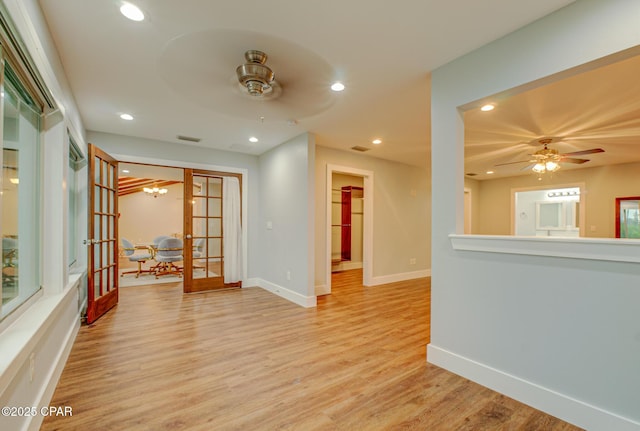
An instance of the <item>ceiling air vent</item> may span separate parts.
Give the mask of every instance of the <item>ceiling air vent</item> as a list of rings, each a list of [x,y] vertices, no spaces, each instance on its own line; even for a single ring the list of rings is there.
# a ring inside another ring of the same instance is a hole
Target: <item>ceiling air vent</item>
[[[475,176],[478,174],[476,173],[467,173],[464,175],[471,177]]]
[[[193,142],[197,143],[201,141],[201,138],[190,137],[188,136],[179,135],[178,134],[177,139],[184,141]]]
[[[370,149],[365,147],[359,146],[353,146],[355,147],[351,147],[351,149],[357,151],[361,152],[365,152],[369,150]]]

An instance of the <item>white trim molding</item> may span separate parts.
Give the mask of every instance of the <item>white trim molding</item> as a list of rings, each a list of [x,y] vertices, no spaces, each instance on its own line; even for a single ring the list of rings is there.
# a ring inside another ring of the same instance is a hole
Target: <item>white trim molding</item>
[[[258,278],[253,280],[256,286],[268,291],[300,306],[307,308],[311,308],[316,307],[317,301],[316,296],[305,296],[299,293],[263,279]]]
[[[328,286],[326,284],[322,284],[320,285],[316,285],[315,288],[315,295],[318,296],[326,295],[332,293],[328,290]]]
[[[409,280],[421,278],[430,277],[431,275],[431,269],[425,269],[427,270],[422,270],[403,273],[391,274],[389,275],[372,277],[371,282],[368,286],[373,286],[391,283]]]
[[[427,346],[427,361],[431,363],[517,400],[582,428],[593,430],[637,431],[640,427],[640,423],[575,399],[534,383],[496,369],[436,346],[432,343]]]
[[[542,237],[524,237],[480,235],[466,235],[450,234],[449,237],[454,250],[542,256],[581,259],[610,261],[640,263],[640,240],[633,239],[587,238]]]

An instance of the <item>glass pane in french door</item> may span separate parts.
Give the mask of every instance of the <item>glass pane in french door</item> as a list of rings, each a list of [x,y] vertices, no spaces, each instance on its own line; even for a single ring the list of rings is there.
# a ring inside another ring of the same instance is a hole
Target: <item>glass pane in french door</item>
[[[214,246],[214,242],[220,243],[222,239],[222,229],[216,229],[222,222],[222,177],[194,176],[194,183],[200,184],[202,200],[196,201],[193,214],[193,243],[195,252],[194,257],[194,278],[218,278],[223,276],[222,256],[221,247]]]

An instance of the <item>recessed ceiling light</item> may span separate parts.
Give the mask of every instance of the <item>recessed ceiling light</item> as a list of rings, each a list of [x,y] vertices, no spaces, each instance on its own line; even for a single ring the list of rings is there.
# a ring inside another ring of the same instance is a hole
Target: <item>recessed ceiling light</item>
[[[249,140],[250,142],[254,143],[258,142],[258,138],[254,137],[250,137]]]
[[[125,173],[129,173],[130,171],[126,169],[123,169],[122,172]]]
[[[128,3],[124,3],[120,8],[120,12],[126,17],[131,20],[136,21],[140,21],[144,20],[144,15],[142,11],[136,6],[132,4]]]
[[[343,91],[345,88],[344,84],[343,84],[340,82],[336,82],[331,85],[331,90],[338,92]]]
[[[488,175],[494,174],[494,171],[490,170],[485,172],[487,173],[485,174],[490,174]]]
[[[492,104],[486,104],[481,107],[481,111],[483,111],[485,112],[493,110],[496,107]]]
[[[134,117],[132,115],[124,113],[125,114],[121,114],[120,117],[121,119],[129,121],[133,120]]]
[[[376,144],[380,144],[382,143],[381,139],[374,139],[372,142],[372,143],[378,145]]]

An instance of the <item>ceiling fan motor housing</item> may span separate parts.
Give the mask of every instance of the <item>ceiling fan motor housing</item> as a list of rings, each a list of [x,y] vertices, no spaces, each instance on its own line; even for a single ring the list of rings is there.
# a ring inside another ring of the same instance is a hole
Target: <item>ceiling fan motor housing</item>
[[[263,52],[255,50],[250,50],[244,53],[247,63],[237,66],[236,73],[239,81],[247,90],[250,95],[258,97],[271,90],[275,76],[272,70],[264,64],[267,59],[267,55]]]

